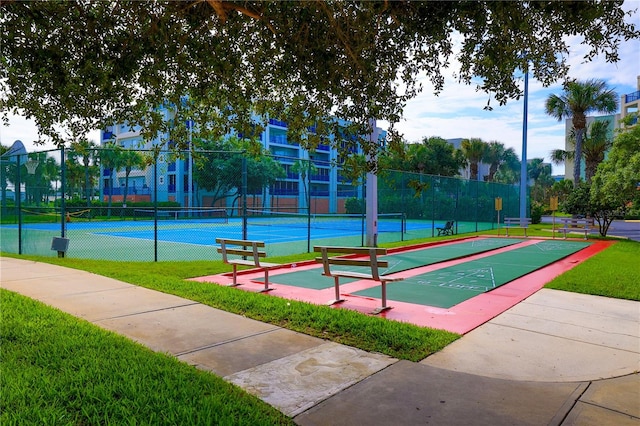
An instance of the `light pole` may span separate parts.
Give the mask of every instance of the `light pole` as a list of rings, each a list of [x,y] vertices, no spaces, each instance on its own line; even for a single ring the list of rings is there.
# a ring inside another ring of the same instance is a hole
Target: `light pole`
[[[527,204],[527,130],[528,108],[528,61],[525,67],[524,86],[524,99],[523,122],[522,151],[521,173],[520,184],[520,208],[519,210],[520,226],[527,226],[527,220],[526,222],[527,214],[526,208]]]
[[[366,179],[366,246],[371,247],[377,247],[378,231],[378,213],[377,172],[377,145],[379,138],[379,133],[376,127],[376,120],[372,118],[369,122],[371,127],[371,131],[369,139],[369,151],[367,154],[367,163],[369,168],[372,163],[376,165],[375,170],[367,170]]]
[[[188,161],[188,192],[187,194],[188,198],[187,207],[189,216],[193,213],[190,210],[193,208],[193,196],[192,192],[193,188],[193,165],[192,152],[193,148],[192,141],[192,130],[193,122],[190,120],[188,120],[188,140],[189,144]]]

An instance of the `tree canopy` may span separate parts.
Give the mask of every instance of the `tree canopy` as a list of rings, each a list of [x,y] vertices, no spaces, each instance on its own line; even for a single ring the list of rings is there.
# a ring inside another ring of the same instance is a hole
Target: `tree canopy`
[[[455,176],[459,175],[459,169],[464,166],[465,161],[460,151],[455,149],[454,146],[441,137],[424,137],[421,143],[404,144],[395,146],[395,149],[389,150],[381,156],[380,161],[382,167],[389,169],[414,172],[444,176]]]
[[[223,0],[171,1],[84,0],[72,1],[22,1],[0,0],[1,32],[0,100],[6,121],[8,111],[34,119],[43,140],[50,138],[59,144],[85,135],[88,131],[118,122],[139,126],[149,141],[163,131],[180,148],[187,143],[187,120],[199,123],[192,136],[213,139],[234,129],[248,138],[260,131],[270,116],[287,122],[290,139],[312,146],[322,137],[336,132],[339,119],[351,122],[354,135],[367,135],[373,118],[396,122],[401,118],[406,101],[421,91],[419,75],[423,72],[438,92],[444,84],[442,69],[448,67],[459,48],[457,78],[470,84],[475,76],[480,78],[478,88],[492,94],[501,103],[521,95],[515,70],[527,69],[545,86],[568,76],[567,36],[579,36],[590,47],[586,60],[603,54],[607,61],[617,61],[619,42],[640,36],[634,25],[626,23],[621,1],[529,1],[507,2],[485,1],[227,1]],[[367,155],[377,148],[377,142],[355,137]],[[159,105],[173,110],[169,121]]]
[[[640,124],[636,124],[631,127],[625,129],[617,135],[607,159],[600,164],[592,181],[590,192],[590,201],[595,211],[594,215],[601,225],[601,234],[604,226],[604,235],[615,215],[623,216],[630,208],[636,212],[640,211]]]
[[[234,137],[229,138],[222,138],[216,141],[209,141],[197,139],[193,141],[197,149],[194,153],[194,161],[193,178],[198,187],[207,191],[210,207],[214,207],[216,202],[227,197],[232,197],[234,203],[242,195],[242,175],[243,171],[242,162],[244,157],[247,163],[247,194],[260,194],[264,188],[268,187],[278,179],[285,177],[284,168],[270,156],[266,156],[260,145],[254,141],[241,140]]]

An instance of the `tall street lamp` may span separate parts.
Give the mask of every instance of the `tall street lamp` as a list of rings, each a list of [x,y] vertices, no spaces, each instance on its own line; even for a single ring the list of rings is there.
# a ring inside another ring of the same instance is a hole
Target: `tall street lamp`
[[[527,130],[528,108],[528,61],[525,67],[524,86],[524,99],[523,122],[522,150],[522,154],[520,186],[520,206],[519,210],[520,226],[527,226],[527,209],[526,211],[527,203]]]

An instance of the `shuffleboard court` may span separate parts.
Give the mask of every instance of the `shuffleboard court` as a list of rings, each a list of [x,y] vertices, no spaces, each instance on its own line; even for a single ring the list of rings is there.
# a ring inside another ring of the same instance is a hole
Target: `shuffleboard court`
[[[403,281],[387,284],[387,298],[392,300],[442,308],[448,308],[473,297],[496,288],[581,250],[591,243],[568,241],[542,241],[536,244],[464,263],[408,278]],[[377,286],[353,293],[353,295],[369,297],[379,297],[380,290]]]
[[[449,260],[457,259],[513,245],[524,241],[519,239],[495,238],[487,238],[470,241],[444,245],[433,246],[407,252],[401,252],[380,257],[381,260],[389,261],[389,267],[379,272],[384,275],[400,272]],[[275,283],[319,290],[334,287],[334,282],[333,278],[321,275],[321,269],[308,269],[271,276],[270,281]],[[348,266],[342,266],[340,270],[367,272],[362,267]],[[344,284],[355,281],[354,279],[342,278],[340,282]]]

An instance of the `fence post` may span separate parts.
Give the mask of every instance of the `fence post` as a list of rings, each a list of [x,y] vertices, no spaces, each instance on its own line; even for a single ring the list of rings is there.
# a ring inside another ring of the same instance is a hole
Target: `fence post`
[[[311,193],[310,188],[311,190],[311,160],[310,157],[307,161],[307,170],[306,177],[302,178],[307,180],[306,190],[307,216],[307,252],[310,253],[311,251]]]
[[[154,262],[158,262],[158,197],[158,174],[157,170],[158,164],[159,148],[154,149],[154,171],[153,169],[154,177],[154,184],[153,182],[154,190],[153,203],[154,215]]]
[[[243,152],[242,163],[242,181],[241,185],[242,187],[241,191],[242,203],[242,237],[244,240],[248,240],[247,219],[247,167],[246,152]]]
[[[65,149],[64,144],[61,148],[61,186],[62,190],[61,203],[61,237],[65,239],[66,233],[66,205],[65,201],[66,197],[66,170]]]
[[[19,154],[15,157],[17,158],[16,165],[16,179],[17,183],[14,190],[16,203],[16,212],[18,216],[18,254],[22,254],[22,223],[21,200],[21,175],[20,171],[21,161],[21,155]]]

